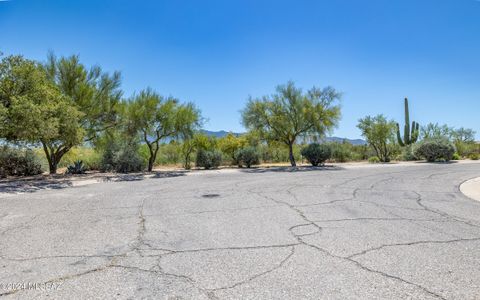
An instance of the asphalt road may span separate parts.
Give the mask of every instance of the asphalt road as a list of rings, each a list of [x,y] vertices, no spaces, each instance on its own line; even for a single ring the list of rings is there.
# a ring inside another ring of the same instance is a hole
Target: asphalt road
[[[462,164],[418,164],[410,166],[372,166],[348,168],[306,169],[293,172],[286,170],[234,170],[199,172],[186,175],[180,173],[143,180],[106,183],[12,195],[0,196],[0,294],[6,298],[105,299],[458,299],[480,299],[480,203],[467,198],[457,188],[464,180],[480,176],[480,163]]]

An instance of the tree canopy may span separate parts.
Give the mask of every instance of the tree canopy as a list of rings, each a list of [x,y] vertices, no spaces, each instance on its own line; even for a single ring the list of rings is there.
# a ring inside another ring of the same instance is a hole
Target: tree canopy
[[[396,123],[392,121],[387,120],[383,115],[378,115],[374,117],[368,116],[364,118],[359,120],[359,124],[357,126],[361,131],[363,136],[365,137],[368,144],[371,145],[378,157],[382,162],[389,162],[391,159],[392,150],[392,146],[395,142],[395,135]]]
[[[314,87],[309,90],[305,93],[299,88],[295,87],[294,83],[291,81],[284,85],[277,86],[275,94],[257,99],[250,98],[245,108],[242,112],[242,119],[244,126],[251,130],[259,131],[261,137],[268,141],[279,141],[289,147],[289,158],[292,166],[296,166],[295,159],[293,153],[293,146],[299,136],[319,137],[324,135],[338,124],[340,117],[340,107],[338,103],[340,99],[340,94],[332,87],[321,89]]]
[[[151,171],[159,150],[160,142],[167,138],[176,138],[180,137],[185,138],[191,137],[194,133],[201,125],[202,121],[200,111],[191,103],[180,104],[178,99],[171,97],[163,97],[151,89],[147,89],[142,91],[131,99],[126,105],[125,121],[129,131],[135,134],[139,134],[141,139],[145,142],[149,150],[148,170]]]
[[[93,141],[105,128],[115,125],[116,115],[115,108],[120,100],[122,94],[120,88],[120,75],[117,71],[111,76],[104,72],[97,66],[88,71],[84,65],[80,63],[77,56],[57,58],[51,53],[45,65],[26,59],[21,56],[10,56],[3,58],[0,64],[0,101],[2,105],[0,109],[2,123],[1,134],[5,140],[35,144],[41,144],[49,164],[50,173],[55,173],[58,165],[63,156],[73,147],[86,141]]]
[[[54,83],[50,81],[42,66],[35,62],[19,56],[10,56],[3,59],[0,63],[0,78],[1,126],[0,130],[2,138],[10,141],[37,144],[41,144],[46,155],[51,173],[55,173],[59,161],[70,148],[80,143],[86,133],[79,121],[83,117],[82,113],[68,96],[64,95]]]

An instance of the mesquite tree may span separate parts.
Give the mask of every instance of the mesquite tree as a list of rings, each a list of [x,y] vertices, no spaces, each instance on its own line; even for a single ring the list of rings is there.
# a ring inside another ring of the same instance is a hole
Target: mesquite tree
[[[3,59],[0,63],[0,136],[8,141],[20,142],[28,144],[41,144],[46,155],[50,173],[56,173],[58,164],[63,156],[72,147],[81,143],[85,134],[85,130],[80,121],[84,117],[83,113],[72,99],[63,93],[47,75],[43,67],[37,62],[18,56],[10,56]]]
[[[250,130],[254,130],[258,132],[262,138],[268,141],[278,141],[286,145],[289,150],[289,159],[292,166],[296,166],[295,159],[293,153],[293,146],[299,136],[322,136],[328,131],[336,126],[340,118],[340,107],[337,102],[340,98],[340,94],[335,89],[328,87],[324,89],[312,88],[305,93],[299,88],[295,87],[294,82],[288,82],[287,84],[278,86],[275,94],[257,99],[250,98],[242,114],[244,126]]]

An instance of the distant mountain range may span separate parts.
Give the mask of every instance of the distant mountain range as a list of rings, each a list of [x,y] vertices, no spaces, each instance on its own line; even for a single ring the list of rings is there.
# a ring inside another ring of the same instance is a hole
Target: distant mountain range
[[[361,139],[352,139],[337,137],[327,137],[326,140],[328,142],[334,142],[341,143],[345,141],[354,145],[365,145],[366,143],[367,142]],[[202,130],[202,133],[209,136],[213,136],[219,138],[223,137],[230,133],[230,132],[224,131],[225,130],[216,131]],[[233,135],[238,136],[242,135],[242,133],[239,133],[231,132]]]

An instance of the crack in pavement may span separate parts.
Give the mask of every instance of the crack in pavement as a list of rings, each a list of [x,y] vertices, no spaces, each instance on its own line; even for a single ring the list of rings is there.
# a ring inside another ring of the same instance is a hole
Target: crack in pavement
[[[303,241],[302,243],[307,246],[317,250],[331,257],[343,260],[352,263],[359,268],[370,273],[378,274],[378,275],[405,283],[415,287],[439,299],[446,300],[443,296],[430,290],[425,287],[421,285],[391,274],[370,268],[351,258],[336,255],[316,245],[308,243]]]
[[[296,235],[291,231],[290,231],[293,236],[297,239],[299,243],[320,251],[332,257],[346,261],[351,263],[363,270],[372,273],[380,275],[384,277],[396,280],[408,284],[417,288],[439,299],[446,299],[439,294],[434,292],[419,284],[415,283],[394,275],[388,274],[388,273],[373,269],[363,265],[359,262],[352,259],[352,258],[335,255],[332,253],[316,245],[311,244],[303,240],[301,235]],[[275,202],[284,204],[290,208],[303,218],[307,223],[316,226],[320,232],[322,228],[313,221],[308,219],[304,214],[304,213],[289,203],[284,201],[276,200],[270,197],[262,195],[260,192],[256,194],[261,195]],[[296,199],[296,195],[294,194],[287,187],[286,191]],[[356,191],[355,189],[353,197],[356,198]]]
[[[268,274],[282,267],[295,253],[295,246],[291,246],[291,252],[275,266],[270,269],[254,275],[242,281],[236,283],[229,286],[219,288],[209,289],[212,291],[218,291],[222,290],[231,289],[247,283],[252,281],[258,278]]]
[[[480,241],[480,238],[457,238],[459,239],[447,240],[428,240],[411,242],[401,243],[387,244],[376,247],[370,248],[354,254],[348,256],[345,258],[350,258],[350,259],[355,257],[362,256],[371,252],[381,250],[386,248],[404,246],[409,246],[427,244],[446,244],[462,242]]]
[[[154,273],[160,276],[176,278],[195,288],[210,299],[218,299],[214,292],[234,288],[258,279],[284,267],[290,260],[299,246],[303,245],[320,252],[330,257],[347,262],[364,271],[412,286],[439,299],[445,299],[444,296],[422,285],[394,275],[374,269],[354,259],[372,252],[393,247],[410,246],[428,244],[443,244],[480,241],[480,238],[458,238],[446,240],[422,241],[388,244],[370,248],[348,256],[341,256],[310,242],[304,237],[315,234],[321,234],[326,227],[318,225],[317,222],[365,221],[412,221],[419,225],[443,234],[450,234],[425,226],[419,222],[459,222],[473,227],[480,228],[480,226],[471,222],[433,208],[426,205],[423,201],[421,193],[429,191],[412,192],[417,196],[404,198],[410,204],[417,204],[418,208],[399,206],[364,200],[360,200],[365,196],[359,191],[376,191],[386,193],[389,189],[379,189],[378,184],[399,179],[403,185],[408,181],[401,176],[395,177],[389,175],[410,172],[411,170],[396,172],[382,172],[367,176],[351,178],[341,184],[346,184],[369,177],[390,176],[375,181],[367,188],[343,187],[348,189],[353,193],[350,198],[333,200],[321,203],[302,205],[294,205],[288,202],[294,199],[296,203],[300,202],[293,190],[300,186],[294,181],[289,181],[285,188],[274,191],[268,195],[257,187],[252,188],[246,191],[275,203],[277,205],[256,206],[234,209],[207,210],[196,212],[189,212],[185,214],[195,214],[231,212],[243,210],[285,206],[302,219],[296,221],[302,222],[288,228],[288,232],[295,237],[297,242],[285,244],[230,247],[218,247],[180,250],[157,248],[145,241],[147,217],[154,216],[145,214],[144,207],[146,200],[144,198],[140,206],[125,207],[130,208],[138,207],[138,226],[135,238],[129,243],[125,252],[113,255],[64,255],[42,256],[23,258],[11,258],[0,255],[1,259],[16,261],[23,261],[62,258],[105,258],[109,262],[101,260],[101,265],[86,271],[74,274],[69,274],[47,281],[47,283],[61,281],[72,280],[78,277],[112,268],[119,268]],[[290,253],[274,263],[267,265],[268,269],[256,274],[247,273],[248,278],[237,282],[227,281],[223,287],[208,289],[201,287],[199,283],[187,275],[166,272],[162,267],[162,257],[183,253],[192,253],[206,251],[233,250],[268,249],[274,248],[290,248]],[[359,203],[369,203],[382,209],[393,217],[367,217],[318,220],[314,220],[308,215],[308,211],[300,208],[332,204],[349,201],[355,201]],[[132,266],[125,266],[120,259],[132,253],[136,253],[141,257],[157,257],[156,264],[149,269],[140,268],[137,263],[132,263]],[[431,218],[408,218],[400,216],[388,210],[390,208],[401,209],[415,211],[427,211],[434,214]],[[24,228],[28,227],[27,223],[35,221],[36,216],[30,220],[20,225],[8,229],[0,234],[18,228]],[[276,194],[284,192],[292,198],[284,199],[276,199]],[[156,251],[164,251],[164,253],[151,253],[145,255],[144,251]],[[61,210],[58,212],[76,212],[73,210]],[[114,209],[116,208],[98,208],[93,210]],[[428,178],[432,179],[437,175],[432,173]],[[18,292],[18,291],[0,294],[0,296]],[[335,185],[325,185],[324,187],[335,187]],[[255,179],[245,185],[256,182]],[[238,189],[240,184],[234,183]],[[448,194],[444,192],[433,191],[439,193]],[[394,191],[408,191],[399,189]],[[322,185],[311,185],[317,187]]]

